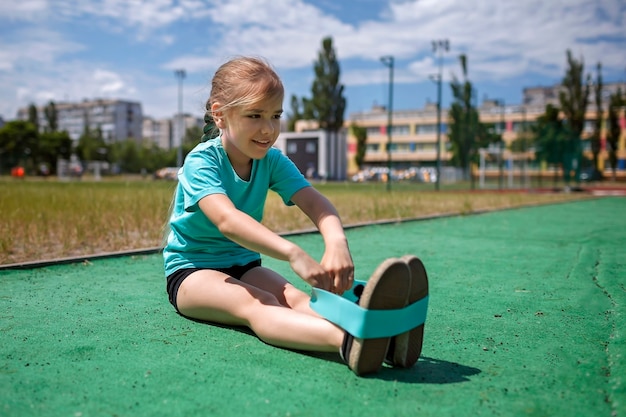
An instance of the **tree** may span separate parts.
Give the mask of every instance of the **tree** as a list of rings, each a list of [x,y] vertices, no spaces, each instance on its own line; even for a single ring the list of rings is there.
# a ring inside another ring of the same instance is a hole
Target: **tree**
[[[328,132],[337,132],[343,127],[346,100],[343,94],[344,86],[339,83],[340,73],[340,67],[332,43],[332,37],[323,38],[322,45],[322,50],[319,51],[317,61],[314,65],[315,78],[311,88],[312,97],[310,100],[304,99],[305,111],[314,119],[318,121],[320,127]]]
[[[467,78],[467,63],[465,55],[461,55],[460,58],[463,75],[465,82],[460,82],[454,75],[451,85],[454,100],[450,107],[449,116],[448,135],[452,150],[452,157],[451,162],[456,166],[462,168],[464,178],[468,179],[469,169],[470,141],[469,134],[469,122],[472,94],[472,87]]]
[[[47,122],[47,126],[44,131],[55,132],[58,130],[58,115],[55,103],[51,100],[44,109],[44,114]]]
[[[590,139],[591,149],[593,157],[593,178],[596,178],[596,175],[601,178],[601,173],[599,169],[599,154],[601,150],[601,136],[603,115],[602,98],[603,83],[601,71],[601,63],[597,63],[597,75],[596,82],[594,85],[596,112],[596,118],[594,127],[594,131]]]
[[[0,129],[0,157],[2,157],[2,165],[7,164],[11,167],[21,165],[31,169],[33,165],[33,156],[37,147],[39,135],[34,125],[27,121],[19,120],[9,122]]]
[[[111,151],[112,156],[120,168],[122,172],[131,173],[139,173],[143,165],[141,162],[141,151],[138,144],[134,141],[130,140],[124,140],[113,144]]]
[[[360,126],[353,122],[350,127],[353,135],[355,136],[357,142],[356,145],[355,163],[360,171],[362,170],[366,152],[367,132],[367,128]]]
[[[196,146],[200,141],[204,133],[202,128],[196,125],[187,128],[183,140],[183,144],[187,145],[191,145],[192,148]]]
[[[83,134],[79,138],[76,148],[76,153],[81,160],[86,161],[101,160],[101,150],[106,149],[106,145],[103,137],[102,130],[98,127],[94,132],[89,128],[89,124],[85,122]]]
[[[132,172],[142,172],[143,169],[146,172],[154,172],[159,169],[168,166],[173,166],[168,164],[168,152],[162,149],[154,143],[145,141],[139,148],[138,151],[139,156],[138,165],[131,167]],[[196,135],[196,141],[193,146],[195,146],[199,141],[199,137]],[[182,148],[186,148],[184,144]],[[172,159],[175,161],[176,157]]]
[[[72,140],[67,132],[44,132],[39,134],[38,161],[46,165],[49,169],[51,174],[56,174],[57,160],[59,158],[69,160],[72,152]]]
[[[38,113],[37,107],[33,104],[31,103],[28,108],[28,121],[34,125],[37,130],[39,130],[39,126]]]
[[[608,109],[607,132],[606,136],[609,160],[612,171],[612,180],[615,181],[616,177],[618,144],[621,133],[621,129],[619,121],[620,111],[621,107],[626,106],[626,97],[623,96],[621,89],[618,89],[616,93],[610,96]]]
[[[454,98],[449,111],[448,137],[452,148],[452,163],[461,168],[465,179],[470,179],[471,162],[477,162],[477,149],[499,141],[502,137],[494,133],[492,125],[481,123],[479,119],[479,114],[472,102],[474,95],[472,83],[467,79],[467,58],[463,53],[460,58],[464,81],[460,82],[454,75],[450,85]]]
[[[295,131],[295,126],[297,121],[303,118],[303,115],[301,111],[301,105],[300,101],[296,95],[292,95],[290,103],[291,112],[288,117],[287,122],[287,130],[291,132]]]
[[[567,49],[567,60],[568,66],[562,82],[562,89],[559,94],[559,100],[562,111],[569,127],[570,137],[566,144],[564,151],[563,172],[565,182],[569,182],[571,169],[575,167],[577,172],[577,179],[580,166],[581,145],[580,144],[581,135],[584,129],[585,117],[590,90],[591,76],[588,74],[584,80],[584,63],[582,59],[579,61],[573,58],[571,51]]]
[[[563,156],[567,141],[570,135],[567,131],[568,127],[560,117],[560,109],[551,104],[547,104],[544,114],[538,117],[536,123],[532,128],[532,132],[534,136],[535,151],[535,155],[538,160],[555,166],[555,175],[554,179],[556,184],[558,170],[556,169],[563,164]]]

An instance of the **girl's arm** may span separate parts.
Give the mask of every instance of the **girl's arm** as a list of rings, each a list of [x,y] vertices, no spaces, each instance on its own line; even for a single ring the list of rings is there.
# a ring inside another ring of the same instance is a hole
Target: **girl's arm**
[[[247,214],[237,209],[229,198],[223,194],[212,194],[202,198],[199,202],[200,209],[225,237],[250,250],[264,254],[280,260],[288,261],[294,272],[311,285],[327,290],[332,290],[332,281],[327,271],[300,247],[276,234]]]
[[[352,287],[354,276],[354,266],[342,224],[338,214],[331,202],[313,187],[305,187],[294,194],[291,199],[314,223],[323,237],[325,245],[325,251],[321,263],[330,275],[332,282],[332,291],[340,294]]]

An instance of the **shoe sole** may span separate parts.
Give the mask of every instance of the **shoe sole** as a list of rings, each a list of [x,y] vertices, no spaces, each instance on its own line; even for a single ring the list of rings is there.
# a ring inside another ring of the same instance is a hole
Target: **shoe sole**
[[[371,310],[379,310],[400,309],[406,305],[410,284],[410,272],[407,264],[399,259],[387,259],[376,269],[366,284],[358,304],[363,308]],[[380,369],[385,358],[389,344],[391,338],[360,339],[355,337],[352,341],[352,345],[348,357],[348,365],[358,376],[376,372]]]
[[[424,328],[423,324],[403,334],[395,336],[394,343],[394,351],[389,355],[393,365],[398,367],[409,368],[413,366],[418,360],[421,354],[423,342]],[[424,266],[420,259],[412,255],[405,255],[400,259],[408,265],[411,276],[411,285],[407,305],[409,305],[420,300],[428,295],[428,280],[426,271]]]

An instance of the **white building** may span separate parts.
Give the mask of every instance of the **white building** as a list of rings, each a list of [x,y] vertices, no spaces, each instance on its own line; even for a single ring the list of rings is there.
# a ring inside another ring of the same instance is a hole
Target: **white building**
[[[302,132],[281,132],[274,146],[279,149],[293,161],[298,168],[307,178],[312,179],[345,180],[347,176],[347,145],[345,131],[329,135],[325,130],[310,130]]]
[[[101,130],[105,143],[111,143],[131,139],[142,141],[142,125],[143,117],[141,103],[115,99],[97,99],[93,100],[87,100],[77,103],[63,102],[55,103],[57,114],[57,131],[67,131],[71,139],[77,141],[84,132],[87,125],[91,132]],[[38,114],[38,123],[42,131],[49,125],[45,115],[45,106],[39,106],[37,110]],[[18,110],[17,118],[21,120],[28,120],[28,108],[22,108]]]
[[[165,119],[156,119],[147,116],[143,118],[142,133],[142,137],[147,141],[154,144],[163,149],[170,149],[173,147],[172,136],[172,120],[167,118]]]
[[[157,144],[161,149],[172,149],[177,147],[180,143],[181,138],[184,137],[188,129],[195,127],[202,129],[204,126],[203,118],[196,117],[189,114],[183,114],[182,118],[176,113],[173,118],[154,119],[146,116],[143,121],[143,139],[149,142]],[[197,139],[198,143],[202,137],[198,137]]]

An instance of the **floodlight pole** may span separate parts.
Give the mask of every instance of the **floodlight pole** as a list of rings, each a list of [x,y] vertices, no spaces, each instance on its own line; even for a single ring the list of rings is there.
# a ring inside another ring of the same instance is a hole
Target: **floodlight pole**
[[[498,179],[498,184],[500,191],[503,187],[503,163],[502,158],[504,138],[504,133],[506,129],[505,114],[505,99],[497,99],[496,102],[500,107],[501,111],[501,127],[500,132],[501,138],[500,142],[498,146],[498,166],[499,170]]]
[[[389,68],[389,88],[388,107],[387,134],[387,166],[388,170],[387,183],[387,191],[391,191],[391,186],[392,174],[391,169],[392,165],[391,152],[392,140],[391,133],[392,127],[392,123],[393,89],[393,82],[394,60],[394,56],[384,56],[380,58],[380,59],[383,64]]]
[[[182,152],[183,140],[184,136],[183,103],[183,81],[186,76],[186,73],[184,69],[175,70],[175,75],[178,80],[178,135],[177,158],[177,166],[181,168],[183,161]]]
[[[436,190],[440,191],[441,163],[441,121],[442,99],[442,81],[443,59],[443,51],[447,52],[449,49],[449,41],[446,39],[440,40],[432,41],[433,52],[439,52],[438,57],[439,71],[436,77],[437,89],[437,134],[436,157]]]

